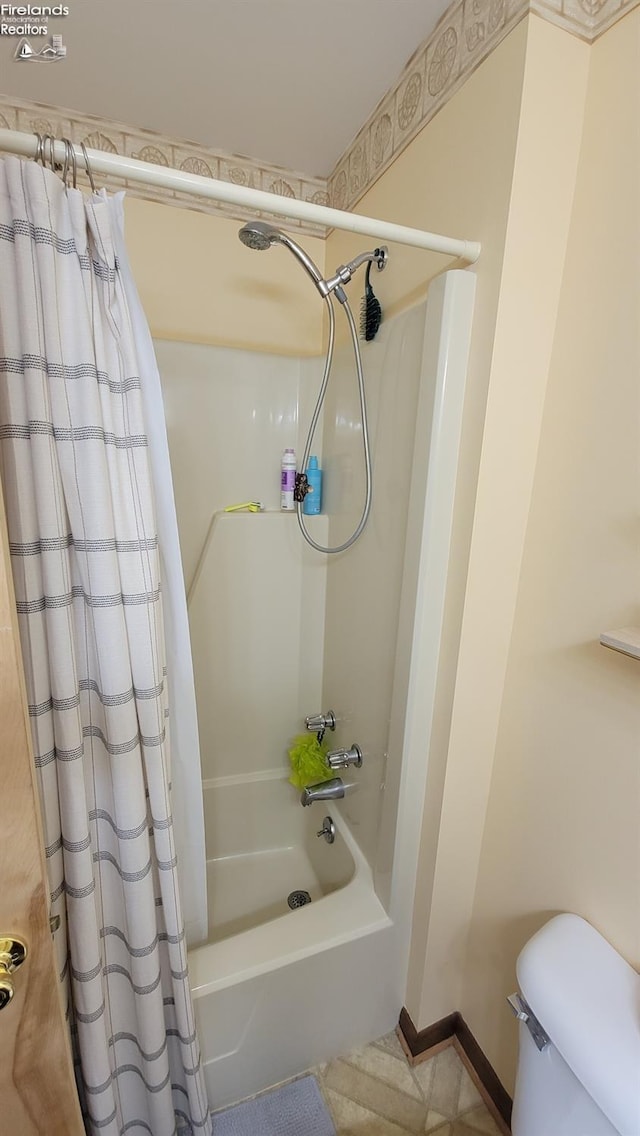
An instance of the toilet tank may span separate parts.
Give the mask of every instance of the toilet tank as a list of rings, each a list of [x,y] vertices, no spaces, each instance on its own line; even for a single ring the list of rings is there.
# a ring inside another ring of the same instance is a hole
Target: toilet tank
[[[513,1136],[640,1136],[640,977],[591,925],[576,915],[562,914],[549,921],[524,947],[517,962],[518,983],[523,997],[550,1041],[540,1052],[524,1022],[520,1026],[520,1047],[512,1123]]]

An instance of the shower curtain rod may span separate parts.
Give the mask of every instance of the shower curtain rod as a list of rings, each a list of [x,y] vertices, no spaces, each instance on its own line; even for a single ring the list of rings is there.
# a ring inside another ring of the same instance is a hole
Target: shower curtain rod
[[[482,249],[479,242],[457,239],[316,204],[169,168],[118,155],[89,149],[87,153],[93,174],[112,175],[142,184],[169,189],[258,211],[356,233],[383,241],[389,241],[451,256],[468,265],[476,262]],[[4,128],[0,130],[0,150],[30,158],[36,158],[37,136]],[[58,140],[54,147],[54,158],[62,165],[65,159],[65,144]],[[79,170],[84,169],[84,159],[80,146],[73,146]]]

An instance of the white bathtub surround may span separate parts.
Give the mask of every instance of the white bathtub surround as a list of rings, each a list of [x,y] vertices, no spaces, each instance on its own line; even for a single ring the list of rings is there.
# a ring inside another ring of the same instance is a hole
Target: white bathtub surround
[[[155,345],[161,372],[185,574],[190,590],[190,616],[204,780],[287,768],[290,739],[300,731],[305,716],[319,709],[323,663],[325,559],[306,547],[299,534],[294,514],[282,514],[279,508],[281,456],[286,446],[294,446],[299,456],[322,374],[321,360],[289,358],[223,348],[156,341]],[[225,505],[259,499],[265,510],[258,514],[224,514]],[[327,517],[310,518],[322,540],[326,535]],[[217,517],[206,548],[201,556],[214,513]],[[199,560],[198,581],[193,577]]]
[[[382,325],[379,338],[365,348],[373,434],[375,504],[370,527],[348,556],[328,566],[323,702],[341,712],[335,741],[361,744],[365,760],[358,774],[359,792],[344,801],[341,809],[375,873],[377,893],[402,928],[399,941],[408,943],[428,764],[427,760],[450,571],[450,547],[476,278],[469,272],[451,271],[433,280],[427,302]],[[342,383],[325,429],[327,452],[334,453],[341,472],[347,467],[355,496],[359,488],[354,417]],[[335,492],[327,475],[332,541],[335,527],[350,522],[351,499]]]
[[[119,204],[101,194],[89,199],[71,190],[50,170],[10,158],[0,161],[0,409],[3,482],[35,762],[39,784],[52,913],[60,918],[56,949],[78,1061],[77,1071],[88,1133],[111,1136],[131,1128],[172,1136],[178,1122],[205,1136],[211,1129],[186,970],[186,946],[177,878],[169,779],[168,699],[159,549],[138,354],[120,258],[125,255]]]
[[[291,516],[269,508],[264,514],[220,514],[192,593],[190,610],[203,759],[211,941],[190,952],[190,968],[207,1085],[213,1107],[222,1107],[392,1030],[403,1004],[427,742],[431,705],[419,699],[436,669],[449,559],[449,539],[475,277],[458,270],[434,281],[425,305],[389,320],[365,354],[374,454],[374,506],[369,528],[352,550],[332,560],[307,548]],[[194,565],[213,511],[237,500],[276,498],[281,452],[299,439],[309,418],[300,414],[302,398],[316,395],[304,377],[319,374],[318,361],[281,360],[220,349],[159,344],[177,497],[180,522],[186,535],[185,556]],[[364,766],[344,772],[350,791],[343,800],[300,807],[298,792],[289,785],[287,747],[308,714],[332,709],[338,717],[330,748],[362,745]],[[325,419],[326,508],[324,539],[349,523],[362,486],[358,423],[344,361],[339,354],[336,384]],[[332,815],[339,833],[333,847],[315,837],[325,815]],[[313,902],[293,912],[286,907],[289,891],[308,890]],[[413,640],[415,610],[431,620],[424,643]],[[247,463],[224,464],[241,447]],[[402,762],[408,764],[407,783],[400,794]],[[227,498],[213,497],[219,481]]]
[[[396,644],[413,462],[418,396],[421,383],[431,388],[435,379],[422,368],[426,306],[425,302],[383,323],[375,340],[362,345],[373,460],[373,505],[369,525],[348,554],[330,558],[327,568],[323,704],[336,710],[338,721],[331,748],[356,742],[364,752],[363,766],[353,774],[359,790],[343,802],[342,810],[365,856],[374,868],[378,854],[380,818],[386,774]],[[336,352],[336,375],[328,394],[325,427],[325,498],[329,519],[329,543],[336,545],[354,530],[361,512],[365,489],[357,389],[352,378],[352,349],[344,342]]]
[[[298,531],[295,514],[272,511],[256,514],[220,514],[191,595],[190,613],[203,772],[206,779],[255,773],[273,767],[289,770],[288,750],[292,737],[298,733],[306,715],[315,711],[320,702],[323,658],[324,601],[326,570],[322,558],[307,548]],[[326,533],[326,517],[318,517],[314,532]]]
[[[282,453],[290,445],[301,458],[304,438],[322,375],[321,359],[302,358],[156,339],[154,343],[162,384],[185,577],[189,589],[213,512],[243,501],[260,500],[266,512],[280,512],[280,476]]]

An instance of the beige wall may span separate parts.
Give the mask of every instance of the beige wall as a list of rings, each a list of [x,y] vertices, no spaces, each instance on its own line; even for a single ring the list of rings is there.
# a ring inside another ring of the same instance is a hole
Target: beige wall
[[[521,23],[399,157],[358,204],[358,211],[404,224],[481,240],[484,250],[476,268],[478,283],[465,427],[464,458],[457,511],[456,572],[449,614],[448,654],[455,655],[485,401],[492,352],[519,116],[519,105],[526,44],[526,23]],[[383,757],[390,743],[389,726],[399,593],[398,572],[388,571],[388,582],[397,585],[383,590],[376,586],[385,565],[393,564],[393,549],[385,549],[385,541],[397,535],[398,516],[405,514],[407,501],[395,501],[386,483],[376,485],[376,451],[374,447],[374,487],[376,494],[371,532],[347,556],[329,564],[325,645],[326,691],[334,690],[333,673],[340,673],[339,699],[366,739],[371,756],[365,778],[370,789],[372,775],[386,784],[382,821],[383,845],[377,851],[379,868],[389,864],[394,832],[401,754],[401,738],[392,739],[384,769]],[[387,316],[425,294],[430,278],[453,265],[448,258],[392,244],[389,262],[383,273],[373,272],[372,283]],[[359,597],[358,609],[362,619],[387,632],[386,642],[378,644],[375,669],[371,651],[359,662],[357,638],[350,647],[346,628],[356,625],[343,596],[353,596],[353,578]],[[336,230],[327,241],[326,265],[331,270],[363,249],[362,239]],[[393,406],[405,405],[401,398],[386,408],[385,419],[378,424],[378,436],[395,440],[402,455],[414,441],[394,420]],[[418,937],[425,927],[429,901],[429,880],[422,880],[416,915],[415,952],[421,979],[425,945]],[[345,432],[328,421],[325,427],[325,461],[342,460],[351,452],[345,442]],[[435,821],[428,833],[436,836],[442,787],[442,763],[434,758],[427,800]],[[371,808],[370,794],[364,792],[349,799],[349,813],[358,831],[370,830],[377,817],[360,815]],[[342,393],[335,394],[331,416],[339,424],[352,418]],[[422,867],[426,876],[433,875],[435,848],[423,848]],[[353,465],[360,462],[357,437],[353,437]],[[375,569],[370,570],[373,539],[382,547],[375,550]],[[405,627],[405,649],[409,650],[412,627]],[[398,381],[397,366],[388,385]],[[440,713],[447,719],[446,697]]]
[[[126,239],[133,270],[153,337],[293,355],[316,355],[322,350],[322,305],[314,287],[284,248],[276,247],[262,253],[246,249],[237,238],[241,222],[134,198],[125,198]],[[306,236],[299,239],[323,272],[325,241]]]
[[[640,663],[599,646],[600,631],[638,622],[640,602],[638,586],[639,438],[638,406],[640,281],[640,120],[640,11],[634,11],[591,47],[583,134],[570,230],[501,708],[460,1009],[508,1088],[513,1087],[516,1026],[504,1008],[503,997],[515,988],[515,959],[526,938],[555,911],[575,911],[591,921],[633,965],[640,965],[640,839],[637,832],[640,800]]]
[[[471,917],[521,559],[572,204],[580,142],[588,59],[588,46],[537,18],[527,20],[527,39],[518,138],[513,174],[503,269],[494,340],[470,559],[453,699],[433,882],[425,912],[424,951],[414,955],[410,978],[410,1007],[422,1027],[460,1008],[467,936]],[[433,801],[426,801],[425,846],[433,845]],[[419,930],[420,902],[416,903]]]

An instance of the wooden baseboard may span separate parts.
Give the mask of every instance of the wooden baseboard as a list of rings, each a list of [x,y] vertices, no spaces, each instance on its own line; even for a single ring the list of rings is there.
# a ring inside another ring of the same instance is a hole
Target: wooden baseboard
[[[510,1132],[512,1100],[459,1012],[454,1013],[418,1032],[407,1011],[404,1007],[400,1014],[398,1030],[409,1059],[416,1064],[431,1056],[448,1044],[454,1044],[492,1112],[506,1132]]]
[[[456,1035],[459,1024],[462,1020],[460,1014],[456,1012],[442,1019],[421,1031],[417,1031],[410,1016],[404,1007],[400,1012],[399,1028],[402,1033],[411,1057],[416,1058],[446,1040],[450,1039]]]

